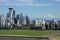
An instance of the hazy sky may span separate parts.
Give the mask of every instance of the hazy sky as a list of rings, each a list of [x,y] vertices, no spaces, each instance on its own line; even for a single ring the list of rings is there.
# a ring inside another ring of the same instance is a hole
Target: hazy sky
[[[23,15],[27,15],[32,18],[33,18],[37,17],[35,18],[40,17],[38,18],[45,17],[51,17],[49,18],[59,17],[60,19],[60,0],[0,0],[0,13],[5,14],[9,12],[9,8],[8,10],[9,6],[11,6],[15,9],[13,10],[16,10],[16,14],[23,13]]]

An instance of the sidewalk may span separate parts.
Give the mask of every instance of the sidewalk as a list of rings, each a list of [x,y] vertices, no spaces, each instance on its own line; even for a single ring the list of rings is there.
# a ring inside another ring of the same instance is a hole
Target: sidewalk
[[[45,38],[49,38],[48,37],[40,36],[35,36],[23,35],[0,35],[0,37],[19,37],[30,38],[43,38],[41,37]]]
[[[44,37],[54,37],[59,34],[60,34],[60,32],[57,33],[45,35],[41,36]]]

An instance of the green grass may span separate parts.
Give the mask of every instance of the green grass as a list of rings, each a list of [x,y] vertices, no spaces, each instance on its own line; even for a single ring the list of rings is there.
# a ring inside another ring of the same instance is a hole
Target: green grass
[[[60,34],[55,35],[58,37],[60,37]]]
[[[58,30],[0,30],[0,35],[26,35],[37,36],[46,35],[55,33],[60,32],[60,30],[56,31]]]

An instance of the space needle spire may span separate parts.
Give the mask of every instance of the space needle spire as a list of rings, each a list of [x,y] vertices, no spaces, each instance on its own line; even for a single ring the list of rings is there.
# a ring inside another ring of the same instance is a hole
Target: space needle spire
[[[11,5],[9,8],[10,20],[10,27],[12,27],[12,11],[13,7]]]

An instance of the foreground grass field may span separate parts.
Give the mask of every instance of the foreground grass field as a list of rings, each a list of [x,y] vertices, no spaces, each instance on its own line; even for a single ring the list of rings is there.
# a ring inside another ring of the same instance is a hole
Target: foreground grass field
[[[60,37],[60,34],[55,35],[58,37]]]
[[[60,30],[0,30],[0,35],[25,35],[36,36],[40,36],[44,35],[53,34],[59,32],[60,32]]]

